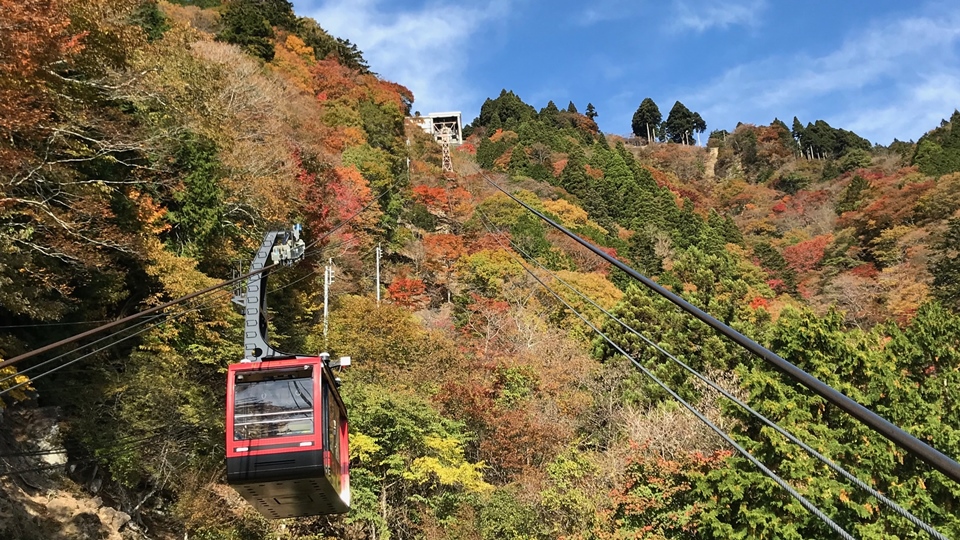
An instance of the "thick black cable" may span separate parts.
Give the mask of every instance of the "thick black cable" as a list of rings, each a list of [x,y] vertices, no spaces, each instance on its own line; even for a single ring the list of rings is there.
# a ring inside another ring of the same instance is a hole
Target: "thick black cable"
[[[519,199],[495,183],[485,173],[481,173],[485,180],[495,188],[547,223],[674,304],[747,350],[768,362],[802,385],[849,414],[909,453],[917,457],[956,482],[960,483],[960,464],[933,447],[908,433],[872,411],[756,342],[745,336],[619,260],[606,253]]]
[[[248,273],[200,290],[191,293],[179,298],[134,314],[90,330],[22,354],[10,359],[0,362],[0,369],[16,364],[22,361],[51,350],[116,327],[144,316],[159,312],[167,308],[207,294],[276,268],[279,264],[274,263]],[[305,250],[312,247],[338,230],[371,207],[390,192],[394,191],[391,186],[355,213],[329,230],[305,247]]]
[[[523,250],[515,242],[510,241],[511,247],[542,270],[614,321],[712,388],[733,402],[801,448],[816,459],[858,487],[877,499],[897,513],[938,540],[949,540],[930,525],[917,517],[851,473],[805,443],[790,432],[754,409],[744,402],[678,358],[619,318],[572,285],[561,278]]]
[[[232,285],[240,281],[280,266],[276,264],[271,264],[249,273],[191,293],[171,301],[162,304],[73,336],[14,357],[0,363],[0,369],[10,366],[61,346],[69,344],[135,320],[141,317],[153,314],[195,298],[211,293],[224,287]]]
[[[125,332],[159,319],[165,316],[162,314],[158,314],[129,326],[107,335],[89,343],[82,344],[78,349],[86,348],[111,339]],[[4,378],[0,379],[0,384],[12,379],[15,379],[37,369],[77,352],[77,350],[71,350],[24,369],[18,370]]]
[[[30,383],[69,366],[96,354],[111,348],[119,343],[126,341],[164,324],[178,317],[190,312],[197,311],[195,307],[194,309],[186,310],[174,315],[166,316],[160,321],[114,341],[111,343],[82,355],[33,377],[28,380],[0,391],[0,397],[14,390],[30,384]]]
[[[568,309],[585,323],[598,335],[632,363],[646,376],[659,386],[684,407],[693,414],[767,476],[787,492],[812,514],[818,518],[839,535],[846,540],[857,540],[853,536],[837,524],[821,510],[751,454],[731,437],[707,418],[699,411],[669,387],[586,318],[549,286],[515,255],[511,254],[524,270]],[[477,209],[485,220],[485,216]]]
[[[40,363],[18,371],[4,378],[0,379],[0,384],[23,375],[34,370],[70,355],[76,353],[86,347],[92,346],[115,337],[127,331],[157,320],[166,316],[169,317],[169,314],[159,314],[142,321],[141,321],[100,338],[96,340],[82,345],[76,349],[61,354],[44,361]],[[187,310],[173,314],[172,317],[177,317],[183,314],[194,311],[200,311],[211,306],[216,300],[205,302]]]

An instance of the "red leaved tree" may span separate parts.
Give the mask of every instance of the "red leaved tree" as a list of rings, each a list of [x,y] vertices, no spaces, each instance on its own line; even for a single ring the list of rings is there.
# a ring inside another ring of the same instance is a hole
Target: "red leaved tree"
[[[393,303],[411,309],[418,309],[423,307],[427,304],[427,299],[425,293],[426,288],[422,280],[405,277],[397,277],[387,288],[389,297]]]
[[[789,267],[798,273],[808,272],[816,268],[823,259],[826,247],[833,241],[833,236],[829,234],[818,236],[812,239],[784,248],[782,254]]]

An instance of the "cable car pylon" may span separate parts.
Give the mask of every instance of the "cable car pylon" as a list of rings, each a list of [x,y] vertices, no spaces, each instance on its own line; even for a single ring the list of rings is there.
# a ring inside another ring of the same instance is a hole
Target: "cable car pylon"
[[[244,292],[233,299],[244,309],[244,359],[228,367],[226,406],[226,462],[228,483],[264,516],[272,519],[348,512],[350,506],[348,424],[346,410],[338,391],[339,380],[331,370],[330,354],[307,356],[279,352],[268,343],[266,284],[269,270],[250,277]],[[293,264],[304,257],[304,245],[297,225],[291,231],[269,231],[251,264],[251,272],[266,268],[269,260],[276,266]],[[333,366],[348,365],[349,361],[345,358]]]

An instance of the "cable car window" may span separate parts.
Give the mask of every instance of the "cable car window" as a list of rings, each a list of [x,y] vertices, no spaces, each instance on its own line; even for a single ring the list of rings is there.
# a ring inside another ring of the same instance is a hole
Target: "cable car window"
[[[293,435],[314,434],[313,393],[312,368],[307,367],[303,369],[253,372],[237,374],[235,382],[234,425],[234,440],[244,440]]]

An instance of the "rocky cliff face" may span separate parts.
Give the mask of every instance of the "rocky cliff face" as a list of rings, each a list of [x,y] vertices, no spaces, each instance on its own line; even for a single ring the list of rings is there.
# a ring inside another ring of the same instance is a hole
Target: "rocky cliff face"
[[[67,451],[62,444],[57,408],[24,408],[4,411],[0,419],[0,538],[15,540],[63,540],[72,539],[122,540],[142,537],[130,521],[130,516],[104,503],[103,499],[92,495],[69,474],[78,470],[76,464],[70,462]]]

